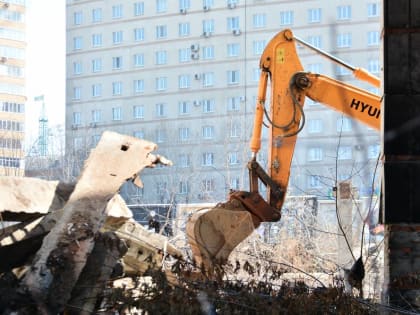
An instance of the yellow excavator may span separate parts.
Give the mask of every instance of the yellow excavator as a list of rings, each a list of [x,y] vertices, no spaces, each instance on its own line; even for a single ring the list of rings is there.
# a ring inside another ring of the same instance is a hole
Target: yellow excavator
[[[249,191],[231,191],[227,202],[220,203],[213,208],[200,210],[194,213],[187,222],[186,231],[196,262],[211,271],[216,263],[223,263],[235,247],[254,231],[262,222],[272,222],[280,220],[282,206],[284,202],[288,185],[291,164],[298,133],[303,129],[305,117],[303,109],[305,97],[326,105],[377,130],[381,127],[381,97],[349,84],[319,74],[304,72],[296,50],[297,45],[302,45],[314,50],[338,64],[350,70],[356,78],[365,81],[375,87],[380,87],[380,80],[363,69],[354,67],[294,36],[291,30],[287,29],[280,32],[270,40],[260,58],[260,68],[261,72],[250,147],[252,155],[248,165],[250,186]],[[257,161],[257,155],[261,147],[262,128],[265,123],[264,116],[269,129],[268,169],[264,170]],[[260,182],[267,187],[267,195],[264,199],[258,191]],[[267,86],[270,86],[270,96],[269,109],[265,106]]]

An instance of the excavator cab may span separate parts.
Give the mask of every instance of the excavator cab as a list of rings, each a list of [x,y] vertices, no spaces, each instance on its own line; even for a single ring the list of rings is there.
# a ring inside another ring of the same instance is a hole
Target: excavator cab
[[[286,29],[273,37],[267,45],[260,59],[260,68],[261,72],[254,118],[254,125],[250,143],[251,157],[247,165],[249,173],[249,191],[231,191],[226,202],[217,204],[214,208],[199,210],[192,215],[186,225],[187,236],[196,262],[210,272],[216,263],[224,263],[234,248],[247,237],[263,222],[272,222],[280,220],[282,207],[286,194],[290,173],[291,164],[298,133],[303,129],[305,118],[303,108],[306,95],[337,110],[361,121],[379,130],[380,100],[378,96],[363,90],[325,76],[304,72],[296,50],[297,42],[318,51],[328,58],[346,67],[350,67],[356,77],[378,86],[380,80],[361,69],[351,67],[340,60],[323,52],[301,40],[294,37],[291,30]],[[268,126],[268,162],[265,171],[258,162],[257,155],[261,148],[262,125]],[[260,183],[267,187],[267,194],[264,199],[259,192]],[[270,89],[270,97],[268,109],[265,104],[268,85]],[[357,104],[369,105],[372,110],[359,110]]]

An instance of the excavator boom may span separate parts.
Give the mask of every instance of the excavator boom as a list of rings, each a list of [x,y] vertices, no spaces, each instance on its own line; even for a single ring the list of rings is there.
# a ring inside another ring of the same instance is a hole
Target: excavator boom
[[[339,112],[364,123],[374,129],[380,130],[380,99],[377,95],[356,87],[320,74],[304,72],[296,50],[296,44],[300,43],[313,49],[335,62],[352,70],[356,78],[361,79],[377,87],[380,83],[378,79],[363,69],[353,67],[334,57],[294,37],[291,30],[286,29],[273,37],[267,45],[260,59],[260,68],[261,72],[252,135],[250,142],[251,158],[248,164],[250,187],[249,191],[234,191],[229,194],[229,200],[225,203],[220,203],[216,207],[195,212],[187,224],[187,233],[196,261],[210,271],[216,262],[220,263],[226,260],[232,250],[254,230],[261,222],[278,221],[281,216],[281,210],[286,194],[297,136],[304,126],[305,114],[303,109],[305,97],[324,104]],[[261,147],[261,138],[263,125],[268,125],[269,130],[267,171],[263,169],[256,160]],[[264,199],[258,191],[260,182],[267,187],[267,195]],[[269,109],[265,106],[268,85],[270,88]]]

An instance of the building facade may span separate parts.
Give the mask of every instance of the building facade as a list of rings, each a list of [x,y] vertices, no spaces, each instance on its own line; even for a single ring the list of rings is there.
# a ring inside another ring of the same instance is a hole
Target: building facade
[[[354,4],[337,0],[299,1],[255,0],[155,0],[151,1],[117,0],[67,0],[66,151],[68,156],[73,155],[76,175],[82,158],[94,147],[104,130],[112,130],[158,143],[158,153],[174,161],[174,166],[145,170],[142,175],[144,189],[128,185],[122,191],[129,203],[208,202],[222,201],[230,189],[248,189],[248,178],[246,164],[250,156],[248,144],[251,134],[259,77],[259,58],[269,40],[279,31],[286,28],[292,29],[295,35],[353,65],[363,67],[380,77],[380,1],[364,0]],[[372,193],[372,180],[379,151],[379,133],[320,104],[307,100],[305,105],[306,125],[299,136],[291,173],[290,189],[292,194],[309,194],[323,197],[331,195],[337,180],[351,179],[362,195]],[[305,70],[325,74],[375,92],[380,92],[354,79],[349,71],[305,48],[298,46],[298,52]],[[267,134],[263,133],[264,143],[259,159],[263,165],[267,158]]]
[[[25,104],[26,100],[25,91],[25,78],[24,74],[25,66],[25,49],[26,45],[25,34],[25,15],[26,7],[25,0],[9,0],[0,2],[0,112],[0,176],[10,175],[11,176],[24,176],[24,140]]]

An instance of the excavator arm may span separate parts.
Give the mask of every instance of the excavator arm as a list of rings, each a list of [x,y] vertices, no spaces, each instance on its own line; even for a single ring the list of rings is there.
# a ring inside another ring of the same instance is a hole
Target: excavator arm
[[[250,185],[249,191],[231,191],[228,202],[219,204],[214,208],[196,211],[187,223],[187,234],[196,261],[208,269],[212,268],[215,262],[222,262],[227,259],[231,251],[255,229],[262,222],[278,221],[281,216],[281,210],[286,194],[297,136],[304,126],[305,118],[304,108],[305,97],[326,105],[337,111],[361,122],[376,130],[380,130],[380,97],[367,91],[323,75],[303,71],[296,49],[297,43],[307,46],[335,62],[350,69],[356,77],[378,87],[380,80],[361,68],[355,68],[293,36],[291,30],[284,30],[276,35],[267,45],[260,59],[261,73],[254,119],[254,125],[250,145],[252,155],[248,165]],[[262,128],[267,125],[269,129],[267,170],[263,169],[256,159],[261,148]],[[265,199],[260,195],[258,188],[261,181],[267,188],[267,195]],[[266,99],[268,86],[270,99],[268,109],[266,107]]]

